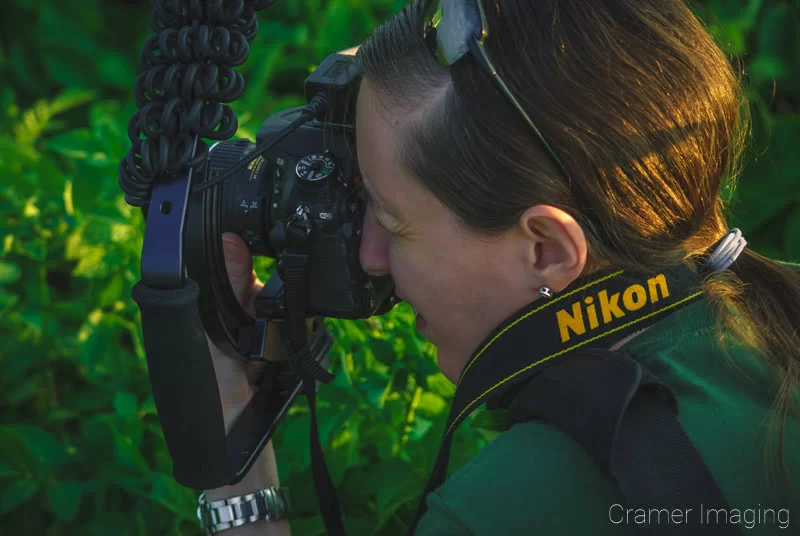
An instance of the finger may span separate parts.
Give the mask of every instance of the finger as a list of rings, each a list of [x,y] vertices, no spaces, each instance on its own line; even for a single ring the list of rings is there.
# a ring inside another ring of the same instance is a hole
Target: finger
[[[253,269],[253,261],[251,253],[243,239],[235,233],[224,233],[222,239],[227,270],[232,289],[238,301],[248,315],[255,316],[255,302],[257,297],[264,285]]]
[[[244,306],[248,304],[252,288],[257,279],[253,267],[253,261],[249,249],[242,239],[236,233],[224,233],[222,237],[224,257],[228,275],[232,289],[240,304]]]

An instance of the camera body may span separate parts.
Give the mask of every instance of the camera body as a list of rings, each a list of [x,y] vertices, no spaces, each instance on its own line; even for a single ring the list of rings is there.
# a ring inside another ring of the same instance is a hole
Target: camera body
[[[354,112],[360,75],[349,57],[339,53],[328,57],[306,81],[306,94],[309,99],[319,91],[327,91],[329,104],[324,116],[305,122],[253,161],[247,167],[223,183],[219,204],[221,231],[237,233],[243,238],[254,256],[265,256],[278,259],[276,274],[266,285],[256,303],[257,316],[271,319],[282,318],[284,308],[282,286],[286,264],[281,257],[286,253],[306,255],[306,315],[353,319],[372,317],[382,306],[390,308],[393,283],[390,277],[370,277],[361,268],[359,258],[360,236],[366,206],[358,192],[359,182],[355,140]],[[207,179],[227,169],[253,151],[257,145],[245,140],[219,142],[210,151],[206,169]],[[303,106],[272,113],[262,124],[257,134],[257,144],[269,140],[301,118]]]

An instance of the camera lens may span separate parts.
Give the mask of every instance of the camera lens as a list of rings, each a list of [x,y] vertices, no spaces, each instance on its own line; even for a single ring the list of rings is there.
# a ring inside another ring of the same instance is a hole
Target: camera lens
[[[269,245],[268,235],[271,194],[271,185],[266,171],[267,163],[263,156],[259,156],[245,168],[235,174],[223,183],[220,205],[221,232],[233,232],[241,236],[247,244],[253,256],[261,256],[276,257]],[[256,146],[245,139],[216,144],[211,150],[208,159],[208,180],[212,179],[246,157]]]

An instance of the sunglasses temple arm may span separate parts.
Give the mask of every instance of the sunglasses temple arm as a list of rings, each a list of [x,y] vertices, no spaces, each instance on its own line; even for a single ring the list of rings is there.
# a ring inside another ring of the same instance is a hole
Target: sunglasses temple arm
[[[568,179],[571,185],[572,180],[570,175],[561,161],[547,142],[544,137],[514,96],[504,82],[499,76],[485,49],[478,40],[470,40],[470,47],[474,56],[482,63],[484,67],[499,86],[506,96],[535,133],[548,152]]]

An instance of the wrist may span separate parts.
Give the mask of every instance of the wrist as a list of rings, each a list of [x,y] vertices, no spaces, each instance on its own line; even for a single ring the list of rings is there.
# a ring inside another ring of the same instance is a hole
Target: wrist
[[[238,482],[234,484],[212,489],[206,490],[206,497],[208,501],[213,501],[255,492],[256,490],[274,486],[276,487],[280,484],[278,475],[276,459],[272,442],[270,439],[246,475]]]
[[[216,527],[223,536],[287,536],[291,533],[286,514],[287,501],[282,500],[282,508],[278,503],[277,497],[286,498],[286,490],[272,489],[267,488],[278,488],[279,482],[275,457],[272,442],[269,441],[250,470],[241,481],[235,484],[213,489],[205,490],[204,497],[205,501],[199,501],[198,516],[204,518],[203,524],[207,531],[216,522],[242,518],[234,522],[235,526],[228,528]],[[243,524],[239,524],[248,514],[244,513],[245,503],[258,511],[265,512],[264,508],[272,515],[281,516],[276,520],[267,521],[268,517],[262,517],[257,521],[251,519]],[[216,514],[207,507],[224,507],[216,510]],[[263,501],[261,507],[255,508],[258,500]],[[272,496],[273,500],[263,500]],[[237,503],[243,506],[233,507]],[[261,496],[260,500],[254,496]],[[221,501],[215,505],[215,501]],[[227,504],[232,506],[222,506]]]

